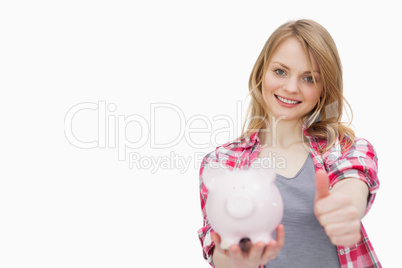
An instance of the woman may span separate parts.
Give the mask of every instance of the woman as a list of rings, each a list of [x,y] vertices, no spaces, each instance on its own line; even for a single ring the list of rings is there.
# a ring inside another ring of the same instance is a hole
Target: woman
[[[361,220],[371,207],[379,186],[377,175],[377,158],[373,146],[366,140],[355,137],[353,130],[341,123],[344,102],[341,64],[335,44],[329,33],[319,24],[311,20],[298,20],[283,24],[270,36],[256,62],[249,80],[249,91],[251,102],[247,113],[249,124],[238,139],[218,147],[204,157],[200,170],[200,183],[201,205],[204,217],[204,226],[198,231],[205,258],[214,267],[276,267],[381,267],[363,226]],[[205,208],[208,192],[202,181],[203,167],[212,161],[223,163],[232,168],[246,168],[257,158],[270,158],[274,164],[274,157],[283,159],[281,167],[275,167],[278,175],[276,182],[284,202],[284,216],[281,224],[277,227],[275,240],[266,245],[262,242],[258,242],[246,248],[236,244],[225,250],[219,247],[220,237],[210,227]]]

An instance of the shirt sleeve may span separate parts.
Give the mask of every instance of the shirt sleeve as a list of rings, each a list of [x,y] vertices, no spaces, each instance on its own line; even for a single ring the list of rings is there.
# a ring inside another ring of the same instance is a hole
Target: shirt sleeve
[[[333,187],[336,183],[345,178],[354,178],[359,179],[367,184],[369,188],[369,194],[367,206],[365,213],[366,216],[374,201],[377,192],[379,188],[379,180],[377,176],[378,172],[378,161],[376,152],[372,144],[367,140],[360,138],[356,138],[354,143],[348,150],[342,151],[338,143],[338,148],[332,149],[325,159],[328,174],[330,181],[330,186]]]
[[[202,175],[204,167],[212,161],[216,161],[216,157],[215,150],[205,156],[201,163],[199,177],[199,183],[200,193],[201,207],[203,218],[203,227],[198,230],[198,236],[200,240],[203,252],[203,256],[206,261],[213,267],[215,267],[212,260],[212,255],[214,246],[214,242],[212,241],[211,234],[213,231],[207,217],[206,210],[206,203],[208,195],[208,191],[204,184],[203,185]]]

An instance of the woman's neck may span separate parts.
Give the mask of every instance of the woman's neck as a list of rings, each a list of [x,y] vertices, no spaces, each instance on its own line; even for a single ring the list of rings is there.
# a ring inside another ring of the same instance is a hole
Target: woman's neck
[[[261,130],[259,134],[259,138],[262,146],[266,146],[286,149],[295,144],[300,143],[305,141],[304,136],[301,130],[303,123],[300,121],[290,121],[279,118],[271,118],[268,128]]]

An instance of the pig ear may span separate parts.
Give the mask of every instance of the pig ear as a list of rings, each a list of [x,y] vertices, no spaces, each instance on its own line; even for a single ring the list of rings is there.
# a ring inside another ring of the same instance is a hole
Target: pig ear
[[[219,179],[219,177],[223,177],[229,171],[225,169],[227,168],[222,167],[220,163],[216,162],[212,162],[204,166],[202,174],[202,179],[204,184],[208,190],[210,190],[214,188],[216,184],[217,179]]]
[[[269,182],[274,182],[276,177],[276,173],[275,169],[271,166],[271,162],[270,159],[266,158],[256,158],[250,165],[249,170],[255,174],[261,175],[263,179],[268,179]]]

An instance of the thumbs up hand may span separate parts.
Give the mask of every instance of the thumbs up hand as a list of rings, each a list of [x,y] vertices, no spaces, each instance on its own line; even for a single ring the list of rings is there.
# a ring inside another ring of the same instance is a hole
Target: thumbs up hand
[[[351,196],[346,194],[341,191],[329,191],[329,177],[323,169],[316,172],[316,192],[314,208],[314,212],[319,222],[324,228],[326,233],[334,245],[343,246],[347,247],[360,241],[361,236],[360,229],[361,227],[359,213],[357,208],[354,204]]]

